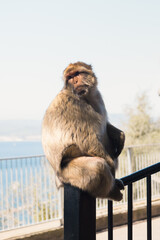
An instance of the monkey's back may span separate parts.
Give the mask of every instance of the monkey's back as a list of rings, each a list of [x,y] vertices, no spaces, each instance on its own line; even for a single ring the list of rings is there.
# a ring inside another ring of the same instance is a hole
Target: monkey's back
[[[81,99],[75,95],[65,89],[60,92],[52,102],[48,108],[44,117],[42,129],[42,142],[45,154],[47,158],[57,172],[61,166],[61,162],[64,157],[75,157],[84,155],[93,156],[98,156],[104,158],[106,153],[103,144],[103,140],[104,132],[106,131],[105,126],[105,121],[104,116],[95,111],[85,100]]]

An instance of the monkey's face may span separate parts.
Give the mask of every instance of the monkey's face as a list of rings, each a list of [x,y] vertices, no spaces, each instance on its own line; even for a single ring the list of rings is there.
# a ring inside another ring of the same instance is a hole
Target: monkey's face
[[[65,87],[71,90],[72,92],[80,97],[85,97],[91,90],[91,89],[95,88],[97,84],[97,80],[95,75],[92,70],[91,66],[81,62],[76,62],[78,63],[70,64],[64,71],[64,73]]]
[[[90,84],[89,84],[88,80],[89,76],[88,74],[83,72],[80,72],[76,71],[78,72],[73,72],[69,74],[66,78],[66,83],[74,93],[75,94],[79,96],[84,96],[88,93]]]

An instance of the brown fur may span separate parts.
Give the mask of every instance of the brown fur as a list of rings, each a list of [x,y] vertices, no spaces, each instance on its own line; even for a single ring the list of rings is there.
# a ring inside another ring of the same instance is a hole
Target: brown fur
[[[47,158],[55,170],[58,180],[63,183],[68,183],[90,193],[92,195],[96,197],[110,198],[116,200],[122,200],[122,195],[120,191],[123,187],[122,181],[114,179],[114,174],[117,163],[117,155],[119,155],[124,145],[124,136],[123,132],[109,124],[103,100],[100,93],[97,88],[97,79],[92,70],[92,66],[81,62],[78,62],[74,64],[70,64],[64,71],[64,78],[65,84],[62,90],[51,103],[44,117],[42,131],[42,141],[44,150]]]

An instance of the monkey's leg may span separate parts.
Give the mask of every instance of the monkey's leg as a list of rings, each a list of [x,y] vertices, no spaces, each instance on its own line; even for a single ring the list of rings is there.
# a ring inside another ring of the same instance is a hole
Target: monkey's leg
[[[93,197],[107,198],[109,194],[114,188],[115,184],[115,180],[112,174],[111,173],[110,169],[106,162],[103,158],[83,156],[84,157],[81,157],[75,158],[69,161],[68,163],[62,170],[58,177],[59,177],[62,182],[66,183],[70,183],[70,184],[90,193]],[[116,187],[116,191],[117,193],[117,189]]]

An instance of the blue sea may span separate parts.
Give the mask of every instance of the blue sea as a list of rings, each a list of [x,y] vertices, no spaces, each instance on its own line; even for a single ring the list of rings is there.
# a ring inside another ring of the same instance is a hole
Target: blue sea
[[[28,156],[32,156],[44,154],[41,142],[29,142],[23,141],[25,142],[0,142],[0,158],[7,158]]]
[[[0,230],[11,229],[13,226],[16,227],[25,225],[35,223],[35,219],[32,215],[30,208],[27,208],[28,202],[33,205],[32,212],[35,207],[36,202],[35,197],[36,196],[38,200],[37,201],[46,202],[48,197],[47,193],[50,189],[51,179],[54,177],[50,174],[48,174],[49,170],[49,166],[45,158],[41,157],[25,158],[18,158],[21,157],[27,157],[42,155],[44,154],[41,142],[28,142],[0,142],[0,207],[0,211],[4,212],[4,221],[0,218]],[[55,195],[51,192],[50,195],[54,202]],[[10,214],[12,215],[7,215],[6,213]],[[33,200],[35,201],[33,204]]]

